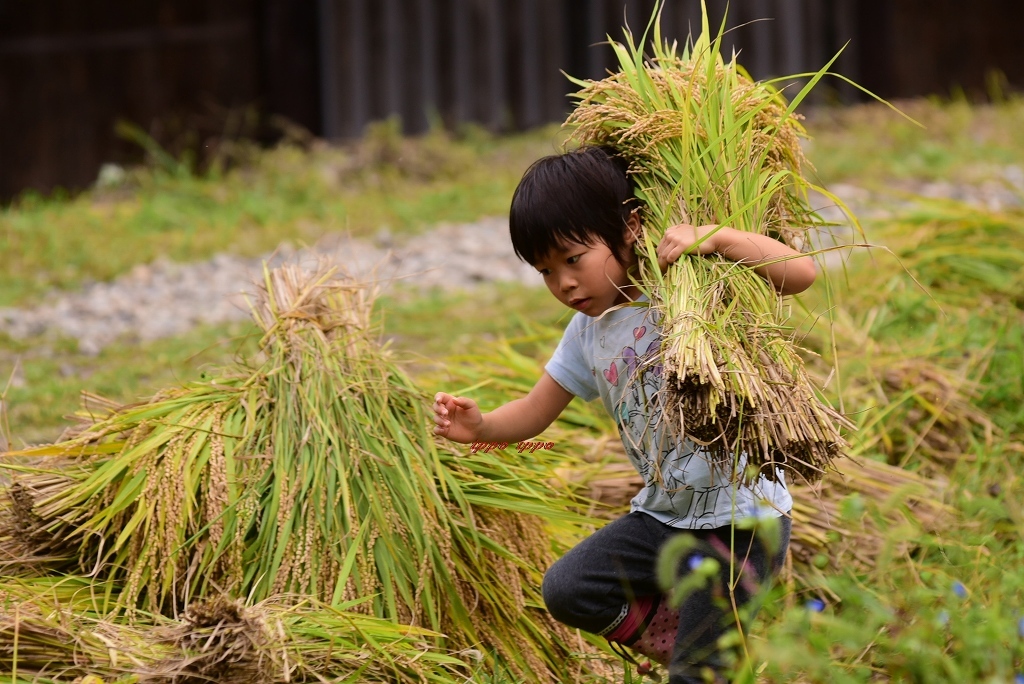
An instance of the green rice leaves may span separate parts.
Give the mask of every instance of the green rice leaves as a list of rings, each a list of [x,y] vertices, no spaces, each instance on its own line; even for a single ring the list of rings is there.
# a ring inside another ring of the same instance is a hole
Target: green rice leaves
[[[667,426],[704,447],[724,473],[736,480],[750,480],[762,475],[774,480],[779,467],[811,482],[819,478],[846,445],[839,429],[853,426],[821,397],[807,376],[788,327],[781,299],[753,269],[718,257],[684,257],[662,274],[654,251],[666,229],[678,223],[723,225],[773,236],[798,250],[808,247],[806,231],[825,224],[808,205],[808,191],[813,188],[800,172],[805,161],[798,141],[804,132],[792,107],[773,86],[751,80],[738,64],[721,56],[721,33],[710,35],[705,14],[702,33],[679,53],[674,45],[662,44],[657,19],[653,22],[653,56],[648,62],[628,31],[625,44],[613,43],[621,70],[600,81],[579,81],[578,104],[568,120],[579,143],[613,146],[628,162],[643,208],[645,234],[638,247],[640,264],[639,285],[662,316],[664,333],[662,355],[671,394],[664,414]]]

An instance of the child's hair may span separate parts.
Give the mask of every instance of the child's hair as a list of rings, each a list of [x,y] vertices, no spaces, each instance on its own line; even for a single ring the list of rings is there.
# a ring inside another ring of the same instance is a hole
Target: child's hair
[[[526,171],[514,193],[510,210],[510,232],[514,251],[520,259],[532,265],[544,258],[551,250],[572,242],[591,245],[601,241],[607,246],[618,261],[623,262],[625,246],[625,225],[630,215],[640,204],[634,196],[633,184],[627,174],[628,165],[609,148],[592,146],[539,159]]]

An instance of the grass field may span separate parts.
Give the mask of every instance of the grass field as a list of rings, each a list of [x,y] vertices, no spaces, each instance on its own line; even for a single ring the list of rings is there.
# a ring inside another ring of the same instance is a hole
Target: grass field
[[[1024,444],[1024,208],[994,210],[911,194],[916,184],[941,182],[972,187],[991,182],[1024,199],[1016,180],[1024,166],[1024,101],[1013,99],[991,107],[921,101],[899,105],[927,127],[920,129],[879,106],[812,114],[809,153],[824,184],[848,183],[871,191],[886,210],[864,218],[866,239],[884,248],[855,250],[829,290],[821,283],[792,306],[811,364],[823,379],[836,360],[841,368],[826,390],[859,425],[852,451],[860,458],[883,460],[946,483],[942,491],[928,492],[951,507],[942,520],[919,521],[896,490],[879,502],[849,497],[834,525],[846,529],[881,520],[877,551],[867,560],[838,544],[829,567],[774,588],[747,643],[748,662],[737,664],[740,680],[774,682],[1016,682],[1024,669],[1024,512],[1021,482]],[[327,232],[422,231],[438,220],[457,221],[505,213],[514,184],[531,160],[554,150],[560,135],[554,128],[502,139],[475,132],[461,139],[403,140],[383,126],[355,149],[285,147],[253,155],[248,165],[199,178],[165,166],[133,170],[123,184],[68,198],[26,197],[0,212],[0,248],[7,259],[0,275],[0,306],[30,306],[50,290],[112,278],[163,253],[177,260],[199,260],[221,251],[252,255],[270,250],[282,241],[313,242]],[[71,340],[0,340],[0,378],[12,444],[53,440],[84,389],[126,402],[186,381],[255,347],[251,325],[205,327],[181,337],[143,345],[122,343],[93,356],[79,355]],[[551,333],[569,319],[544,289],[489,285],[473,293],[425,293],[419,298],[382,299],[377,306],[392,345],[420,377],[434,384],[461,378],[455,368],[466,355],[484,364],[498,339],[517,338],[513,348],[539,363],[551,349]],[[602,427],[579,419],[577,437],[595,437]]]

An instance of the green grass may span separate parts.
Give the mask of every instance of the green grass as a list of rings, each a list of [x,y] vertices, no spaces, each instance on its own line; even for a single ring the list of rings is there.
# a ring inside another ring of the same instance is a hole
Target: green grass
[[[943,683],[976,682],[1010,682],[1024,667],[1024,634],[1020,634],[1024,593],[1024,576],[1019,572],[1024,556],[1020,535],[1024,528],[1024,514],[1019,499],[1021,454],[998,448],[976,450],[974,462],[963,461],[950,472],[951,489],[947,496],[955,510],[939,530],[925,530],[911,520],[886,529],[883,550],[873,571],[862,573],[846,570],[833,574],[795,596],[778,587],[768,601],[752,644],[754,663],[764,668],[759,682],[823,682],[846,683],[883,681]],[[856,512],[855,507],[842,525],[856,525],[860,515],[877,515],[879,506]],[[825,609],[818,614],[805,605],[813,597],[824,599]],[[895,499],[887,507],[900,506]]]
[[[551,295],[538,276],[537,288],[499,282],[474,291],[447,293],[436,290],[414,299],[399,297],[382,299],[378,307],[384,314],[385,332],[411,361],[427,366],[436,364],[445,358],[471,353],[478,347],[501,337],[515,337],[530,329],[531,325],[567,324],[573,313]]]
[[[234,324],[223,326],[209,326],[196,329],[186,335],[145,344],[120,343],[109,346],[95,356],[77,354],[77,344],[72,340],[20,342],[0,337],[0,367],[6,375],[0,380],[6,386],[5,401],[13,445],[32,444],[55,439],[69,422],[63,418],[81,408],[80,392],[88,391],[122,403],[128,403],[148,398],[161,388],[177,386],[200,377],[206,367],[225,366],[239,350],[248,357],[255,350],[254,327],[248,324]]]
[[[159,166],[132,170],[121,186],[83,193],[74,198],[26,196],[0,212],[0,253],[5,254],[5,267],[0,273],[0,307],[32,301],[52,288],[73,288],[87,280],[107,280],[163,255],[178,261],[201,260],[221,251],[250,257],[273,250],[283,241],[310,245],[328,233],[347,232],[356,236],[372,235],[384,227],[396,233],[417,231],[440,221],[471,221],[482,216],[506,214],[514,186],[529,163],[539,156],[554,152],[562,135],[554,126],[503,140],[478,133],[457,139],[438,132],[418,139],[399,139],[388,125],[381,125],[363,142],[349,149],[315,145],[309,151],[286,145],[263,152],[254,152],[248,162],[230,171],[199,176]]]
[[[945,102],[936,99],[896,102],[896,106],[920,123],[921,127],[876,104],[814,110],[809,115],[808,128],[812,136],[807,152],[824,183],[852,182],[879,189],[895,180],[970,182],[1005,179],[1003,168],[1012,164],[1024,169],[1024,130],[1018,123],[1024,116],[1024,97],[1014,96],[994,105],[974,106],[962,101]]]

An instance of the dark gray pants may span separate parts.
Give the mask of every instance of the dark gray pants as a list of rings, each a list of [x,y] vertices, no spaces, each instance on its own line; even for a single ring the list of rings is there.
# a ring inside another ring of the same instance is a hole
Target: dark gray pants
[[[751,590],[768,582],[783,566],[792,525],[788,517],[780,518],[778,544],[767,544],[761,533],[727,527],[708,530],[687,530],[671,527],[642,512],[634,512],[610,523],[577,545],[551,566],[545,575],[542,588],[546,606],[553,617],[564,624],[593,633],[602,633],[619,618],[624,606],[633,602],[634,597],[662,595],[656,576],[656,561],[663,544],[673,535],[689,533],[696,537],[696,547],[679,565],[679,576],[690,572],[690,560],[696,555],[717,559],[721,567],[719,577],[688,595],[681,606],[679,628],[669,670],[669,684],[701,683],[700,670],[706,666],[717,672],[721,667],[716,648],[717,639],[735,623],[730,586],[737,606],[745,605],[751,598]],[[757,577],[734,581],[745,561]],[[733,548],[735,566],[731,583],[729,559],[721,556]]]

